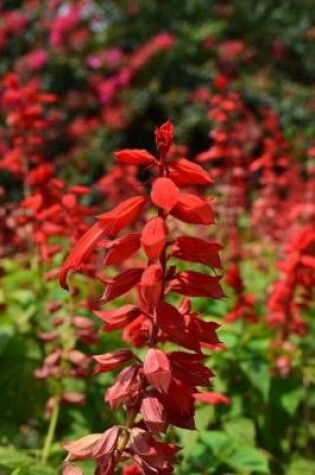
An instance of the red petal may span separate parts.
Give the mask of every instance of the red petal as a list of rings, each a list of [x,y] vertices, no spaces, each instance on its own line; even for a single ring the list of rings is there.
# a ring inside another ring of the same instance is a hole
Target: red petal
[[[105,431],[94,447],[93,452],[93,458],[102,457],[112,453],[116,448],[116,447],[120,432],[120,427],[116,425]]]
[[[193,396],[196,400],[214,405],[223,404],[227,405],[231,404],[231,400],[226,396],[225,395],[214,392],[205,392],[203,393],[197,393],[193,394]]]
[[[166,418],[164,408],[158,398],[154,396],[148,395],[143,398],[141,404],[140,411],[144,419],[144,421],[149,430],[155,432],[165,432],[167,425]]]
[[[100,355],[94,355],[93,358],[98,364],[95,369],[95,374],[103,373],[111,371],[115,369],[123,364],[133,358],[133,354],[131,350],[127,349],[119,349],[108,353]]]
[[[199,165],[183,158],[179,158],[179,159],[172,161],[169,166],[171,179],[179,186],[185,186],[194,184],[203,185],[209,185],[213,181],[210,176],[208,172]]]
[[[133,254],[139,249],[140,245],[140,234],[134,234],[130,234],[122,237],[111,242],[107,247],[109,250],[105,260],[105,265],[111,265],[118,264],[129,258]]]
[[[101,238],[107,234],[108,227],[106,223],[101,222],[97,222],[81,237],[72,250],[68,256],[61,269],[59,276],[59,280],[60,284],[64,289],[68,289],[67,281],[68,273],[73,270],[80,271],[83,261],[93,250],[96,244]]]
[[[150,260],[156,260],[160,255],[165,248],[168,231],[163,219],[160,217],[156,217],[147,222],[142,232],[141,240],[144,250]]]
[[[160,299],[163,288],[163,270],[160,264],[151,264],[143,273],[140,282],[139,286],[142,298],[149,308],[153,307],[157,304]]]
[[[118,330],[123,328],[139,315],[140,315],[140,309],[134,305],[126,305],[117,309],[106,311],[96,311],[95,314],[104,321],[107,323],[103,328],[104,331],[109,331]]]
[[[157,159],[146,150],[142,149],[124,149],[114,153],[115,158],[121,163],[133,165],[153,165],[157,164]]]
[[[176,206],[172,209],[171,214],[178,219],[188,223],[209,225],[214,223],[213,211],[209,203],[205,200],[195,195],[187,193],[181,193],[178,200]]]
[[[221,276],[217,276],[213,277],[203,273],[192,271],[185,271],[177,274],[175,278],[171,281],[170,285],[170,289],[175,292],[180,294],[193,297],[206,297],[218,299],[223,298],[224,294],[221,287],[219,283]]]
[[[153,203],[157,206],[163,209],[168,212],[175,206],[179,198],[180,193],[177,187],[171,179],[162,177],[163,178],[157,178],[154,182],[151,193],[151,198]]]
[[[175,307],[165,302],[160,302],[156,310],[158,324],[166,335],[168,340],[192,350],[200,351],[199,332],[197,328],[190,325],[186,325],[186,322],[184,318]]]
[[[135,395],[139,389],[139,383],[137,378],[139,370],[139,366],[126,367],[121,373],[120,373],[115,382],[107,391],[105,395],[105,399],[109,404],[112,409],[116,408],[118,406],[129,398],[135,397]]]
[[[147,353],[144,360],[144,373],[149,383],[151,383],[158,391],[167,392],[171,381],[172,376],[171,371],[169,359],[165,353],[158,349],[150,348]]]
[[[83,475],[83,471],[81,468],[73,466],[72,464],[68,464],[68,463],[64,465],[62,474],[65,475]]]
[[[216,243],[208,242],[202,239],[198,238],[185,236],[181,236],[176,239],[172,247],[171,254],[174,257],[188,261],[204,264],[209,266],[213,268],[221,268],[221,262],[220,257],[218,251],[223,248],[220,244]]]
[[[81,438],[75,441],[70,442],[66,442],[62,444],[65,450],[69,452],[66,460],[70,462],[73,461],[77,461],[92,458],[93,450],[95,445],[103,434],[91,434]]]
[[[168,354],[171,364],[173,372],[174,377],[193,387],[194,386],[209,386],[209,379],[213,376],[213,372],[202,363],[206,357],[206,356],[202,354],[193,354],[180,351],[176,351]]]
[[[143,268],[137,268],[133,269],[130,269],[118,275],[112,279],[106,277],[98,274],[99,279],[104,283],[107,284],[105,291],[101,299],[101,303],[106,303],[126,293],[140,281],[141,276],[143,272]]]
[[[112,210],[98,216],[102,223],[108,224],[107,229],[107,236],[113,236],[117,235],[120,231],[132,223],[137,217],[145,204],[147,200],[145,196],[137,196],[128,199],[124,201]]]

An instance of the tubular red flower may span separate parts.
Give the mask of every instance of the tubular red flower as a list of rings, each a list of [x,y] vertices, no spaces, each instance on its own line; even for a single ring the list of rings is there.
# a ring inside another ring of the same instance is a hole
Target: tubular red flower
[[[199,224],[208,225],[214,223],[214,217],[212,209],[209,203],[205,200],[198,196],[192,194],[186,193],[181,193],[175,206],[171,211],[171,215],[182,221],[193,224]]]
[[[180,158],[171,162],[169,166],[170,178],[174,181],[176,185],[180,187],[194,184],[199,185],[207,185],[211,184],[213,180],[211,178],[208,172],[199,165],[187,160],[184,158]]]
[[[151,155],[148,151],[141,149],[125,149],[114,153],[116,159],[120,162],[125,164],[136,165],[144,165],[148,166],[151,165],[155,165],[158,163],[155,157]]]

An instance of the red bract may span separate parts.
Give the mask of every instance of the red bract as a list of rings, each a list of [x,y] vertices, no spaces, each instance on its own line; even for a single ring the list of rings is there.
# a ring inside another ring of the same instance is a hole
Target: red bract
[[[151,197],[154,204],[168,212],[175,206],[178,201],[179,197],[179,190],[172,180],[168,178],[161,177],[156,179],[152,187]]]
[[[130,234],[111,242],[106,246],[109,251],[106,256],[106,260],[105,260],[104,264],[109,265],[119,264],[136,252],[140,247],[140,234]]]
[[[214,268],[221,268],[221,263],[220,256],[218,251],[223,247],[217,243],[208,242],[202,239],[198,238],[185,236],[181,236],[176,239],[173,246],[171,250],[172,256],[184,260],[194,262],[207,265]]]
[[[143,365],[145,375],[150,384],[151,384],[158,390],[163,392],[167,392],[171,381],[171,372],[170,363],[167,355],[160,350],[152,348],[148,350]]]
[[[178,198],[176,206],[172,209],[171,214],[178,219],[187,223],[208,225],[214,223],[214,217],[212,209],[209,203],[201,197],[187,193],[182,193]]]
[[[141,241],[143,247],[145,252],[150,260],[156,260],[161,254],[165,247],[168,231],[164,221],[161,217],[156,217],[148,221],[142,230]]]
[[[113,370],[120,366],[126,362],[133,358],[133,354],[131,350],[125,349],[117,350],[112,352],[101,355],[97,355],[93,356],[94,360],[98,363],[95,369],[95,374],[108,372]]]
[[[154,157],[144,150],[126,149],[114,155],[120,162],[150,167],[152,174],[151,200],[158,209],[156,214],[144,224],[141,232],[133,232],[117,237],[120,232],[135,221],[147,200],[143,195],[125,201],[114,209],[100,216],[98,223],[91,228],[72,251],[61,271],[61,284],[65,283],[68,272],[80,268],[89,254],[98,246],[107,253],[104,264],[124,266],[115,277],[108,276],[102,271],[96,274],[97,279],[106,287],[97,305],[102,305],[123,295],[133,288],[137,289],[138,305],[126,303],[118,309],[95,311],[96,315],[104,322],[103,331],[107,332],[123,329],[123,340],[136,347],[149,347],[140,358],[132,349],[119,349],[95,356],[96,365],[95,373],[109,372],[129,363],[119,374],[114,383],[106,390],[105,399],[113,410],[122,405],[127,415],[126,423],[119,428],[109,429],[93,443],[79,443],[79,451],[75,445],[65,446],[70,454],[70,460],[89,458],[96,460],[96,475],[113,474],[117,465],[130,458],[134,464],[125,466],[123,473],[141,473],[145,475],[172,475],[177,446],[153,438],[164,433],[170,424],[181,428],[194,429],[195,399],[210,402],[209,392],[198,393],[198,388],[208,388],[213,374],[205,365],[206,355],[202,353],[202,348],[212,349],[220,345],[216,332],[218,324],[203,320],[201,315],[193,311],[189,297],[202,297],[220,299],[224,295],[220,285],[221,276],[190,270],[177,270],[176,259],[220,269],[219,244],[192,236],[174,236],[172,241],[168,241],[169,229],[166,222],[176,218],[186,223],[206,225],[213,224],[214,218],[211,201],[194,194],[179,190],[178,186],[195,185],[207,185],[212,181],[205,170],[183,158],[177,159],[170,154],[173,137],[173,125],[168,122],[156,130],[155,135],[159,158]],[[189,351],[165,351],[160,346],[166,340]],[[184,301],[171,304],[166,301],[170,293],[184,295]],[[134,254],[142,249],[148,261],[140,267]],[[126,260],[131,257],[136,266],[125,268]]]
[[[187,160],[183,158],[179,158],[179,159],[172,161],[170,165],[170,175],[171,179],[175,182],[177,186],[185,186],[194,184],[199,185],[209,185],[212,181],[209,173],[200,166]]]
[[[200,272],[190,271],[185,271],[183,272],[179,272],[171,282],[170,285],[171,290],[177,293],[193,297],[207,297],[219,299],[223,297],[224,295],[219,283],[221,276],[216,276],[214,277]]]

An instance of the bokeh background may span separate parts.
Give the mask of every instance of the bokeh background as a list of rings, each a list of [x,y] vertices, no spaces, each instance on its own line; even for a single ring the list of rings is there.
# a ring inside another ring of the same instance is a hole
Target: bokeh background
[[[102,396],[112,376],[93,377],[88,357],[118,346],[119,336],[98,333],[99,323],[89,307],[89,293],[93,291],[93,279],[76,278],[77,294],[71,302],[57,282],[58,270],[70,248],[97,215],[137,192],[151,178],[148,169],[118,166],[113,160],[113,151],[123,148],[145,148],[154,152],[153,128],[171,118],[177,132],[174,153],[206,166],[215,181],[207,194],[214,196],[217,219],[210,237],[221,242],[226,300],[215,302],[198,299],[195,306],[222,324],[219,334],[224,345],[208,359],[215,371],[213,404],[197,407],[197,432],[183,431],[169,435],[185,447],[179,455],[178,474],[232,474],[315,475],[315,352],[314,348],[315,198],[315,10],[313,0],[287,1],[141,0],[111,1],[9,0],[0,2],[0,368],[0,475],[55,475],[65,454],[59,442],[94,432],[100,432],[121,418],[107,409]],[[57,394],[62,394],[55,426],[52,422]],[[60,378],[60,368],[67,368],[67,377]],[[93,467],[87,464],[84,473],[93,474]],[[93,264],[87,270],[93,278]],[[125,334],[124,339],[130,342],[133,337]]]

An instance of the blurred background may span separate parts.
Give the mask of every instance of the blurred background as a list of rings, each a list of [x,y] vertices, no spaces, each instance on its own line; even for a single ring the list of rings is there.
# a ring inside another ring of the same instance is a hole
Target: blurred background
[[[55,475],[65,454],[59,442],[104,430],[121,417],[110,412],[102,398],[113,376],[92,377],[89,356],[117,347],[119,334],[99,334],[99,323],[88,305],[93,279],[76,278],[77,294],[72,300],[58,285],[57,275],[68,251],[93,221],[92,217],[113,207],[124,198],[134,195],[151,178],[148,169],[114,164],[113,151],[123,148],[145,148],[154,153],[154,128],[169,119],[175,124],[176,139],[173,156],[184,156],[208,169],[215,182],[207,194],[214,197],[216,221],[210,236],[221,243],[226,299],[216,302],[198,299],[195,307],[222,324],[219,334],[224,345],[208,360],[214,371],[213,404],[197,407],[197,432],[181,431],[171,436],[185,447],[179,455],[178,474],[230,474],[315,475],[315,351],[314,347],[315,217],[315,10],[313,0],[272,1],[152,0],[111,1],[9,0],[0,2],[0,468],[0,475]],[[95,272],[92,258],[85,268],[91,278]],[[93,468],[87,463],[84,474],[93,474]],[[131,335],[123,332],[124,340],[133,343]]]

